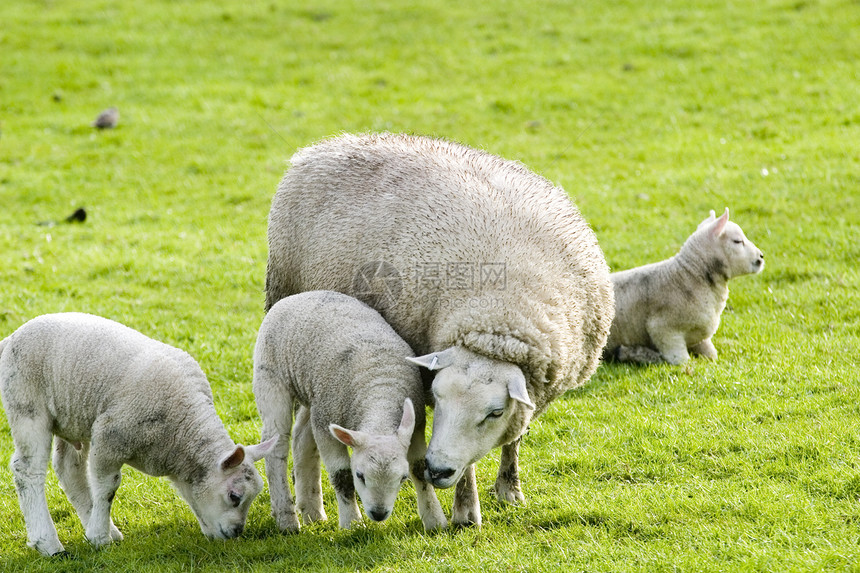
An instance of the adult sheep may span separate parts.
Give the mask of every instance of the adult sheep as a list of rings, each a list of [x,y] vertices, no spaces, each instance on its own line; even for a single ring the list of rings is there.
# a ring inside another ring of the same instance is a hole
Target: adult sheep
[[[266,283],[266,310],[283,297],[299,292],[326,289],[353,295],[377,310],[420,357],[416,361],[436,372],[431,386],[435,414],[424,474],[438,488],[457,486],[452,515],[454,525],[481,524],[473,464],[496,446],[503,448],[495,490],[500,501],[523,501],[518,475],[518,442],[531,420],[544,411],[555,397],[586,382],[596,368],[612,322],[614,306],[608,267],[592,231],[563,191],[519,164],[445,140],[395,134],[341,135],[298,151],[278,188],[269,217],[269,253]]]

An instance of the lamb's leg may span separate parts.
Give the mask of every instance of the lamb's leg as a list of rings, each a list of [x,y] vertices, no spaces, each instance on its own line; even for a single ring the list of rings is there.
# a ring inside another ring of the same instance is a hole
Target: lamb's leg
[[[473,463],[466,470],[463,476],[456,486],[452,511],[452,523],[456,526],[481,526],[481,516],[475,472],[475,467]]]
[[[424,479],[426,466],[425,462],[426,444],[424,434],[424,426],[422,423],[420,428],[416,425],[412,438],[407,456],[410,464],[410,476],[415,488],[418,511],[425,530],[443,529],[447,527],[447,521],[443,510],[432,485]]]
[[[55,442],[55,447],[53,459],[53,466],[58,478],[60,485],[75,509],[84,528],[86,528],[89,522],[93,505],[87,476],[87,458],[90,446],[86,443],[77,444],[77,448],[64,440],[57,438]],[[123,539],[123,535],[111,520],[110,527],[110,536],[112,540],[119,541]]]
[[[683,333],[659,321],[654,321],[647,325],[648,333],[654,345],[663,357],[665,361],[676,366],[689,360],[689,355]]]
[[[52,435],[50,431],[50,420],[46,419],[23,418],[14,414],[14,406],[7,403],[6,407],[15,448],[10,465],[20,506],[24,519],[28,537],[28,545],[48,556],[57,554],[64,551],[48,509],[45,488],[48,462],[51,456]]]
[[[717,351],[710,338],[708,338],[693,346],[689,350],[691,354],[699,355],[712,360],[717,360],[718,355]]]
[[[513,503],[521,503],[525,501],[524,496],[521,490],[518,472],[518,450],[520,438],[502,447],[499,469],[495,485],[495,490],[498,500],[502,502]]]
[[[116,529],[112,522],[110,514],[112,503],[121,481],[121,472],[122,462],[118,461],[104,448],[95,447],[91,445],[87,462],[87,469],[89,488],[92,505],[90,516],[85,528],[86,539],[95,547],[99,547],[109,544],[114,538],[113,530]],[[94,428],[93,438],[95,443],[100,443],[98,436]]]
[[[327,519],[323,504],[320,458],[310,422],[310,410],[305,407],[300,407],[296,415],[292,432],[293,464],[296,504],[300,516],[305,524]]]
[[[362,518],[356,499],[354,484],[347,447],[336,440],[325,431],[317,431],[317,425],[313,424],[315,440],[321,456],[336,494],[338,505],[338,520],[340,528],[350,528],[353,522],[360,522]]]
[[[664,359],[660,352],[644,346],[619,346],[615,353],[615,358],[620,362],[626,362],[642,364],[650,364],[663,363]]]
[[[279,415],[272,416],[266,412],[265,407],[261,405],[260,409],[263,420],[262,441],[267,440],[274,436],[280,436],[273,450],[265,459],[266,475],[268,482],[271,506],[271,513],[274,518],[279,529],[286,532],[297,532],[300,526],[287,477],[287,463],[290,451],[290,420],[278,420]],[[291,405],[287,404],[285,410],[291,418]]]

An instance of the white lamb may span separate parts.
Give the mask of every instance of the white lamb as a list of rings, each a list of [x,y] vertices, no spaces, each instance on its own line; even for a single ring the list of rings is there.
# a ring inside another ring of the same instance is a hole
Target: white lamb
[[[738,225],[729,221],[729,208],[717,219],[713,210],[673,257],[663,261],[611,274],[615,294],[616,312],[604,355],[622,361],[646,363],[661,362],[680,364],[686,361],[691,353],[716,360],[718,354],[711,339],[717,330],[728,296],[728,281],[734,277],[761,272],[764,266],[764,255],[744,234]]]
[[[150,475],[167,476],[194,512],[205,535],[210,538],[234,538],[242,532],[251,502],[262,488],[262,480],[252,463],[268,453],[274,442],[250,446],[235,445],[215,412],[209,383],[196,362],[186,353],[108,319],[78,312],[37,316],[0,343],[0,392],[15,446],[11,467],[30,545],[47,556],[64,551],[46,504],[45,483],[53,436],[57,436],[52,462],[60,483],[83,524],[88,542],[97,547],[123,538],[110,516],[111,505],[120,482],[122,464],[130,465]]]
[[[351,297],[330,291],[314,291],[287,297],[273,306],[262,322],[254,352],[254,394],[263,422],[263,438],[278,437],[278,445],[266,461],[273,516],[281,530],[298,531],[297,507],[305,523],[325,519],[321,486],[320,455],[324,462],[338,502],[339,527],[345,528],[362,519],[354,496],[357,491],[368,517],[379,522],[390,516],[401,485],[411,475],[416,491],[419,514],[426,529],[444,528],[448,524],[432,486],[424,480],[425,428],[424,392],[418,368],[406,361],[414,353],[374,309]],[[293,431],[293,464],[296,493],[295,507],[286,477],[293,410],[299,406]],[[351,461],[347,447],[353,448]]]
[[[432,387],[435,409],[432,437],[426,454],[427,476],[436,487],[456,487],[452,521],[459,525],[481,522],[473,464],[493,448],[503,446],[495,493],[500,500],[511,502],[523,500],[518,475],[518,442],[530,422],[563,392],[586,382],[595,370],[611,324],[613,304],[609,270],[594,235],[565,192],[518,163],[444,140],[395,134],[343,135],[296,152],[273,200],[269,221],[269,255],[266,284],[266,308],[290,294],[322,288],[352,295],[375,308],[422,358],[416,361],[436,371]]]

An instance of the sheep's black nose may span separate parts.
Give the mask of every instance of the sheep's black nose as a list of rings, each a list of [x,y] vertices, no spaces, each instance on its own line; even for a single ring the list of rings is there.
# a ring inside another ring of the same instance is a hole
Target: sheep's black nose
[[[449,468],[443,468],[439,469],[433,468],[428,465],[427,467],[427,471],[431,480],[434,481],[446,479],[450,477],[455,473],[455,469]]]
[[[385,520],[389,516],[389,512],[387,510],[373,509],[369,511],[369,516],[375,521],[380,522]]]

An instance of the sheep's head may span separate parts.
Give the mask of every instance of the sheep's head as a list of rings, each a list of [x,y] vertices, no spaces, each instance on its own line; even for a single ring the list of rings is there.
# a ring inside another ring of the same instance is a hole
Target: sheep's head
[[[415,411],[411,400],[406,398],[401,421],[393,435],[378,435],[355,430],[349,430],[335,424],[329,426],[330,433],[339,441],[353,450],[350,462],[355,490],[361,500],[366,514],[374,521],[383,521],[391,515],[396,498],[403,483],[408,478],[409,468],[407,454],[415,425]]]
[[[764,255],[744,234],[743,230],[736,224],[729,221],[729,210],[727,207],[721,217],[717,218],[714,211],[710,211],[710,216],[698,225],[697,233],[704,236],[708,249],[714,251],[707,256],[712,256],[714,263],[708,262],[711,266],[718,265],[726,280],[739,276],[761,272],[764,267]]]
[[[447,488],[456,484],[467,468],[494,448],[513,441],[525,431],[535,407],[528,394],[522,370],[514,364],[485,357],[460,347],[453,347],[443,351],[409,360],[419,365],[437,371],[432,387],[435,404],[432,434],[426,457],[426,479],[439,488]]]
[[[190,483],[175,480],[174,484],[180,494],[189,504],[199,523],[204,535],[211,539],[225,539],[234,538],[241,534],[244,528],[251,502],[261,492],[263,485],[262,479],[253,464],[272,451],[277,438],[273,438],[265,442],[252,446],[237,445],[233,450],[226,453],[213,468]]]

